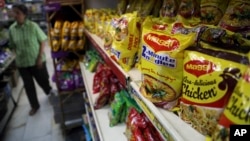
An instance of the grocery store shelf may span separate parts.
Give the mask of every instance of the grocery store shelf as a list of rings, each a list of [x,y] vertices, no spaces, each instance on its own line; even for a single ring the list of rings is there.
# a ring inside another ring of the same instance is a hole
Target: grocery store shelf
[[[110,106],[106,106],[100,109],[96,110],[94,108],[94,103],[98,96],[98,94],[93,94],[92,88],[93,82],[94,73],[92,73],[87,70],[86,69],[83,63],[80,63],[80,65],[84,80],[87,94],[94,119],[95,123],[99,136],[100,140],[103,141],[125,141],[127,140],[124,134],[126,126],[124,125],[126,124],[120,124],[113,127],[111,127],[109,126],[109,122],[108,111],[110,110]],[[98,139],[92,139],[96,141]]]
[[[13,52],[11,56],[4,64],[4,66],[1,66],[0,69],[0,74],[2,74],[9,66],[15,59],[16,57]]]
[[[90,31],[85,30],[85,33],[88,38],[102,57],[107,64],[112,70],[114,74],[118,77],[119,81],[125,86],[127,86],[130,80],[134,81],[139,80],[141,80],[141,76],[137,74],[139,74],[139,70],[135,68],[133,68],[128,72],[124,71],[113,59],[111,59],[109,54],[104,48],[104,41],[96,35],[89,32]]]
[[[173,113],[160,108],[158,108],[151,102],[142,96],[139,90],[139,88],[140,82],[138,81],[137,82],[133,82],[129,83],[131,84],[133,96],[136,101],[142,109],[147,116],[159,131],[162,134],[164,138],[168,140],[183,141],[205,141],[205,136],[204,136],[191,127],[190,125],[186,123]]]

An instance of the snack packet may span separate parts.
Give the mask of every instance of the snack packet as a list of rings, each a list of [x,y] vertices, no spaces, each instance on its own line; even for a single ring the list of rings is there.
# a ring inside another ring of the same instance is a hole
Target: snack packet
[[[201,16],[201,23],[206,24],[213,25],[217,25],[220,21],[224,14],[228,5],[229,0],[209,0],[211,1],[205,0],[201,0],[200,6]]]
[[[114,25],[115,31],[115,35],[113,39],[111,51],[111,56],[125,71],[129,71],[131,69],[135,62],[135,56],[138,50],[139,45],[140,33],[140,32],[137,26],[138,18],[137,19],[137,14],[136,12],[134,13],[130,13],[122,15],[120,19],[118,19],[118,21],[116,25]]]
[[[225,28],[231,31],[236,32],[245,33],[249,33],[250,29],[250,24],[249,26],[250,20],[250,15],[249,17],[250,9],[250,1],[248,0],[231,0],[229,3],[225,13],[221,20],[219,24],[222,28]]]
[[[178,21],[184,23],[186,25],[191,26],[195,26],[199,24],[200,22],[200,0],[181,0],[181,2],[179,6],[178,13],[177,17]]]
[[[151,18],[147,18],[143,24],[142,39],[141,67],[141,69],[143,76],[143,80],[142,85],[140,89],[143,95],[148,99],[154,103],[172,102],[173,106],[166,106],[169,107],[173,107],[178,103],[174,102],[180,95],[182,86],[183,60],[183,53],[184,49],[185,49],[193,44],[195,40],[196,34],[191,32],[186,35],[182,34],[171,34],[169,27],[170,27],[168,23],[162,24],[156,23],[158,22],[153,22]]]
[[[176,21],[176,16],[179,8],[180,0],[163,0],[163,2],[162,6],[160,10],[160,17],[168,18],[169,20],[173,22]]]
[[[200,42],[200,47],[195,47],[189,48],[185,51],[184,55],[183,76],[183,80],[182,95],[180,104],[181,112],[180,117],[185,121],[191,124],[192,128],[193,127],[202,134],[206,136],[211,136],[218,122],[219,117],[223,109],[234,89],[240,77],[246,69],[249,62],[247,55],[235,52],[233,53],[229,51],[220,49],[204,43]]]
[[[215,141],[229,141],[229,135],[230,131],[229,129],[231,125],[250,125],[249,115],[250,109],[250,90],[249,92],[250,84],[250,65],[247,70],[242,76],[235,88],[233,93],[230,98],[228,103],[220,117],[219,122],[216,127],[212,135],[212,140]]]

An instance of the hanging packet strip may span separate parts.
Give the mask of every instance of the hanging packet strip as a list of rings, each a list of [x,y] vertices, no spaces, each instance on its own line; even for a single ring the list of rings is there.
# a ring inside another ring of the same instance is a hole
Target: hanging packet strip
[[[171,34],[171,27],[169,23],[162,24],[156,23],[158,22],[153,22],[151,18],[147,18],[143,24],[142,39],[141,64],[141,69],[143,76],[143,82],[140,90],[145,97],[154,103],[169,102],[176,100],[180,96],[181,92],[182,85],[183,63],[183,51],[188,47],[193,44],[195,40],[196,34],[191,32],[186,35],[182,34]]]
[[[220,118],[219,123],[213,133],[212,138],[213,141],[221,140],[222,141],[229,141],[230,125],[250,125],[249,114],[250,116],[250,90],[249,92],[250,84],[250,65],[248,69],[245,73],[244,73],[238,83],[225,108]]]
[[[140,32],[138,26],[137,28],[138,19],[137,14],[135,11],[134,13],[130,13],[122,15],[120,19],[118,19],[116,23],[113,25],[115,29],[115,33],[113,43],[112,41],[111,56],[125,71],[129,71],[131,69],[135,62],[135,56],[138,50],[140,38]]]
[[[185,121],[189,123],[198,131],[202,134],[207,136],[211,136],[218,122],[219,117],[222,111],[234,89],[240,77],[246,70],[249,63],[248,58],[246,54],[234,53],[212,47],[212,46],[201,42],[201,47],[197,47],[189,48],[185,53],[184,64],[182,96],[180,104],[181,112],[181,118]]]

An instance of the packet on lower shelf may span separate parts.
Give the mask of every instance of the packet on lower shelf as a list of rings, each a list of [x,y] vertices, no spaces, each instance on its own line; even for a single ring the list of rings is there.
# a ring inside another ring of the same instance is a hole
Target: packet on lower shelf
[[[250,90],[249,92],[250,84],[250,67],[249,65],[248,69],[242,76],[234,90],[234,91],[229,100],[219,120],[219,123],[214,131],[212,135],[212,140],[215,141],[229,141],[229,131],[230,125],[250,125],[249,115],[250,109]]]
[[[145,97],[158,106],[160,106],[166,109],[171,109],[178,104],[178,98],[181,93],[182,84],[183,64],[183,51],[188,47],[194,44],[196,35],[193,31],[186,34],[179,33],[171,34],[171,24],[166,22],[162,23],[160,19],[158,21],[153,19],[149,17],[144,21],[143,26],[142,37],[141,65],[141,69],[143,76],[143,81],[140,90],[144,97]]]
[[[211,136],[218,122],[220,116],[226,104],[236,85],[242,74],[246,71],[249,61],[247,55],[235,52],[213,48],[213,47],[207,44],[201,42],[201,47],[196,47],[190,48],[185,51],[183,79],[183,83],[182,96],[180,104],[181,111],[180,115],[183,120],[189,123],[198,131],[202,134],[206,136]]]

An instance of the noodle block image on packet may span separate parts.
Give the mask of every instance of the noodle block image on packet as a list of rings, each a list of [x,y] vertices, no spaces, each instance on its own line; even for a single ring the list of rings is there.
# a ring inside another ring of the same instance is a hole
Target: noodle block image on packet
[[[202,47],[192,47],[187,49],[184,54],[183,76],[183,80],[182,95],[180,103],[181,112],[180,113],[180,117],[198,131],[203,135],[211,137],[212,134],[215,128],[218,123],[219,118],[224,108],[227,103],[229,98],[233,92],[239,80],[242,75],[246,70],[249,63],[248,58],[246,54],[234,53],[219,49],[212,48],[205,48],[205,44],[201,44]]]
[[[237,85],[234,90],[234,91],[229,100],[221,116],[220,117],[219,122],[214,131],[212,135],[212,141],[229,141],[230,129],[230,125],[250,125],[250,89],[249,91],[250,85],[250,65],[248,69],[244,74],[243,74]]]
[[[141,69],[143,77],[142,84],[140,88],[142,95],[153,103],[157,106],[164,108],[169,110],[176,106],[178,99],[181,93],[182,86],[183,64],[183,51],[188,47],[194,44],[196,33],[180,34],[171,34],[171,24],[158,22],[150,18],[146,18],[143,24],[143,28],[141,42],[142,42],[141,57]]]

